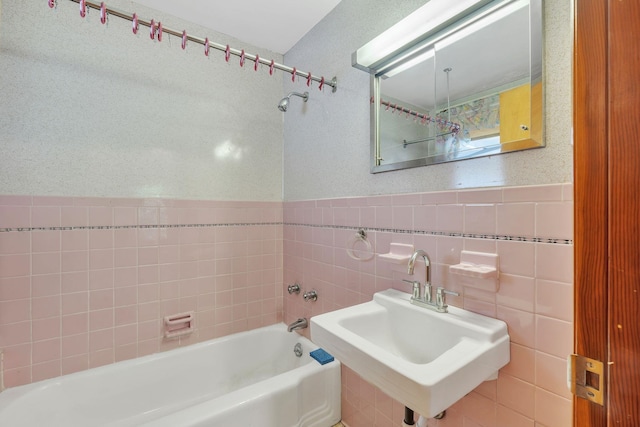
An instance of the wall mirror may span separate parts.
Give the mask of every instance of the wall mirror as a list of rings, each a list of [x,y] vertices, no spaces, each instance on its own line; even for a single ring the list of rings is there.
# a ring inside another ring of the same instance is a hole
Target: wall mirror
[[[353,66],[371,73],[371,172],[374,173],[493,155],[527,149],[544,147],[543,128],[542,0],[431,0],[421,8],[353,53]]]

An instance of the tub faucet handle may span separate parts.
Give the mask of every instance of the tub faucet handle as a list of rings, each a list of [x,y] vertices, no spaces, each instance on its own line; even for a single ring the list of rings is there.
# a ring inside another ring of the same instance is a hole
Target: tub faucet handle
[[[315,301],[319,298],[318,297],[317,291],[313,290],[312,290],[305,292],[303,295],[304,300],[307,301]]]
[[[297,282],[292,285],[289,285],[287,289],[289,294],[294,294],[292,293],[299,294],[300,292],[300,286]]]

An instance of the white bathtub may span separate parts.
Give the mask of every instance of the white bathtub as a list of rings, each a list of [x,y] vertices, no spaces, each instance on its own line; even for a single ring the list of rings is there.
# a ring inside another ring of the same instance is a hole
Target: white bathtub
[[[328,427],[340,421],[340,366],[337,360],[321,366],[308,353],[318,347],[296,333],[287,333],[285,324],[278,324],[170,351],[110,365],[6,390],[0,393],[0,426],[15,427],[89,427],[93,426],[130,427]],[[303,357],[294,355],[294,344],[302,343]]]

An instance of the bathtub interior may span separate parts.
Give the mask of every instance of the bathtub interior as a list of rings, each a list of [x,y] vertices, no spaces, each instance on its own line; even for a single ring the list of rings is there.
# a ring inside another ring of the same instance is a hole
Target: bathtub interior
[[[248,391],[262,395],[277,394],[280,387],[309,388],[323,379],[302,380],[299,376],[313,376],[322,371],[322,367],[309,356],[309,352],[318,347],[297,333],[287,333],[282,323],[174,350],[7,390],[0,394],[0,425],[15,425],[9,423],[21,420],[19,425],[30,426],[52,425],[77,426],[139,426],[197,406],[209,413],[223,412],[233,407],[233,397],[245,402]],[[298,358],[292,349],[299,341],[303,347],[303,356]],[[260,401],[258,396],[253,400]]]

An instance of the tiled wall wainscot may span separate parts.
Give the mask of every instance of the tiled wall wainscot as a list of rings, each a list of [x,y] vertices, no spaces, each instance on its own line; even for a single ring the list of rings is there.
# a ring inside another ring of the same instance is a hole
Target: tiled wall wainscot
[[[511,362],[500,371],[498,380],[484,383],[448,410],[445,420],[429,420],[429,426],[477,427],[571,427],[571,396],[566,387],[566,357],[572,350],[573,328],[573,205],[571,184],[552,185],[438,192],[430,193],[285,202],[284,210],[284,284],[299,282],[303,290],[316,289],[320,298],[315,302],[306,302],[297,295],[284,295],[285,322],[371,300],[374,292],[390,288],[410,292],[401,279],[408,278],[405,267],[394,266],[376,257],[367,260],[366,246],[358,242],[355,254],[364,260],[357,261],[348,255],[347,250],[358,228],[364,228],[375,255],[389,252],[391,243],[406,243],[425,250],[433,261],[432,280],[434,284],[459,292],[461,297],[448,297],[449,304],[503,320],[507,323],[511,339]],[[404,407],[345,367],[343,371],[343,422],[351,427],[388,427],[400,425]],[[498,253],[500,263],[500,287],[497,293],[463,287],[448,270],[448,266],[459,263],[461,250]],[[424,268],[416,267],[416,278],[424,280]]]
[[[59,198],[54,197],[2,196],[0,200],[0,348],[4,353],[4,386],[11,387],[140,356],[282,321],[282,202],[232,202],[155,199]],[[195,331],[187,336],[171,340],[163,339],[163,316],[188,311],[195,311]]]

